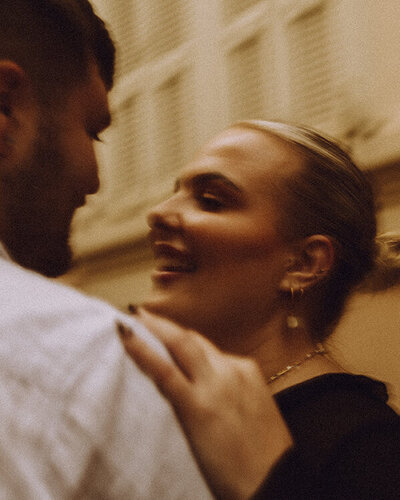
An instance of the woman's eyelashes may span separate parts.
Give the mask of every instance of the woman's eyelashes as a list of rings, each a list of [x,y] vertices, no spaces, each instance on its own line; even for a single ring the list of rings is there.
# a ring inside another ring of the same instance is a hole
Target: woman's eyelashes
[[[211,212],[218,212],[222,210],[236,207],[242,203],[241,194],[238,188],[232,189],[229,184],[227,187],[224,182],[221,186],[221,181],[215,182],[205,182],[202,178],[197,178],[185,180],[182,184],[179,179],[175,184],[174,191],[172,195],[174,197],[183,195],[184,198],[194,200],[197,205],[201,210]]]
[[[219,211],[224,207],[224,203],[220,196],[210,192],[205,191],[200,193],[196,196],[199,203],[202,208],[208,211]]]

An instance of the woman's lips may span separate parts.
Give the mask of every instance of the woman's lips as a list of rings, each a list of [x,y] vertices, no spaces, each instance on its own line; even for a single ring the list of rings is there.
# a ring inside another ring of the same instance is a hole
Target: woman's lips
[[[156,267],[152,275],[153,280],[160,281],[170,280],[187,273],[192,273],[196,270],[196,266],[190,254],[185,250],[179,249],[172,245],[164,242],[154,242],[152,246],[155,258]]]
[[[195,265],[189,262],[174,258],[166,257],[161,257],[156,259],[156,270],[160,271],[183,272],[193,272],[195,269]]]

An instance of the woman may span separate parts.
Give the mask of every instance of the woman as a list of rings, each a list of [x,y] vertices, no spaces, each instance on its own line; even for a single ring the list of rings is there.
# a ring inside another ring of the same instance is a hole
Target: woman
[[[174,195],[149,214],[150,238],[156,261],[153,292],[144,305],[141,318],[158,333],[172,356],[172,361],[160,358],[128,331],[122,332],[126,349],[146,373],[150,375],[172,403],[212,490],[221,498],[249,498],[257,492],[260,498],[398,498],[400,485],[400,418],[385,404],[387,396],[384,385],[368,378],[349,374],[327,356],[321,343],[334,330],[350,291],[377,267],[378,249],[373,198],[369,183],[338,145],[308,129],[276,122],[248,121],[234,125],[207,144],[178,178]],[[400,247],[397,239],[380,245],[386,249]],[[386,273],[393,258],[380,259]],[[180,327],[157,316],[179,323]]]

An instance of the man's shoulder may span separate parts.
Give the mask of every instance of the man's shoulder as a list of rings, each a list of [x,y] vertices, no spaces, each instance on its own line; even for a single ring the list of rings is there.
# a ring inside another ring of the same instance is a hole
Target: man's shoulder
[[[71,288],[8,262],[0,261],[0,357],[4,369],[8,370],[10,375],[24,373],[27,378],[47,389],[61,383],[58,392],[74,384],[74,378],[82,376],[81,371],[90,366],[95,373],[100,371],[106,375],[104,367],[112,364],[118,365],[123,354],[117,338],[115,324],[117,320],[133,321],[111,306],[99,300],[86,296]],[[140,324],[134,323],[135,330],[139,329],[146,336],[151,336]]]
[[[163,349],[153,336],[138,322],[106,304],[11,264],[0,262],[0,311],[0,391],[2,395],[0,440],[2,451],[13,455],[8,461],[12,470],[26,476],[30,489],[39,482],[43,470],[47,471],[46,482],[40,484],[59,498],[97,498],[96,494],[110,498],[209,498],[208,492],[170,407],[149,379],[143,375],[125,354],[116,333],[115,321],[122,321],[158,349]]]
[[[19,308],[21,313],[29,308],[32,312],[36,311],[44,313],[48,313],[51,307],[56,307],[63,310],[79,307],[91,307],[109,311],[112,307],[101,301],[85,295],[70,287],[55,280],[44,277],[37,273],[10,262],[0,259],[0,287],[1,307],[3,314],[9,309],[17,315]],[[20,308],[16,307],[18,302],[20,302]]]

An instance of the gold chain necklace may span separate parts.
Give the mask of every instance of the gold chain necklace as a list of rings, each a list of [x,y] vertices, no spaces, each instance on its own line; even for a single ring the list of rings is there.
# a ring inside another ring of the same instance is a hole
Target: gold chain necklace
[[[273,382],[277,379],[286,374],[293,369],[298,367],[307,361],[311,359],[317,355],[323,355],[327,353],[324,347],[321,343],[318,343],[313,351],[306,354],[305,358],[300,361],[294,363],[281,370],[267,379],[267,385]]]

